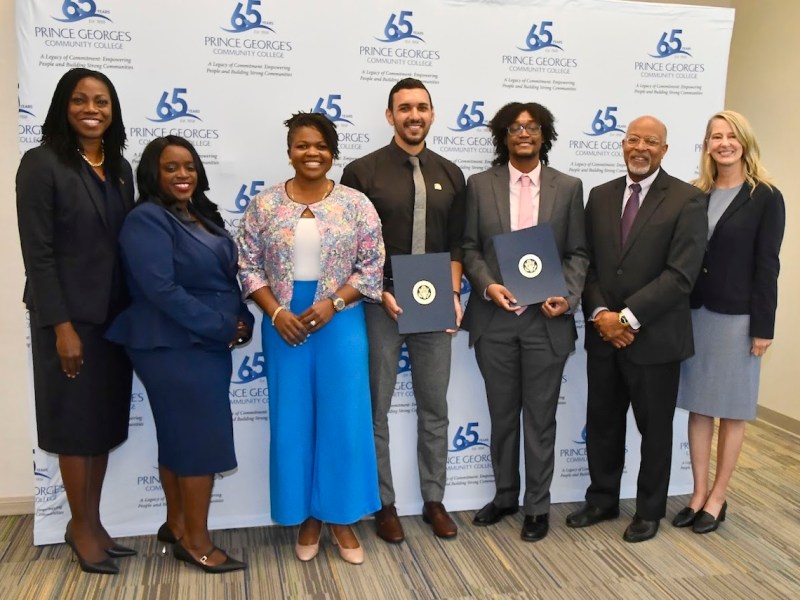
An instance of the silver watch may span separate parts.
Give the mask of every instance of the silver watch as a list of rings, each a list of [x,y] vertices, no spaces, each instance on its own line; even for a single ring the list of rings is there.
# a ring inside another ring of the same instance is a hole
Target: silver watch
[[[332,301],[334,308],[336,312],[340,312],[345,309],[346,303],[344,299],[335,294],[331,294],[329,297]]]

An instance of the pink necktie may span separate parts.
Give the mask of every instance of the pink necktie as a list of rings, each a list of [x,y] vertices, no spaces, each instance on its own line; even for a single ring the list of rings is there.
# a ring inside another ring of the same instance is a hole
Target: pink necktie
[[[527,175],[520,176],[521,188],[519,197],[518,218],[518,225],[517,229],[522,229],[534,226],[534,219],[531,192],[531,178]],[[522,306],[514,312],[519,316],[525,312],[528,306]]]
[[[535,224],[534,217],[531,190],[531,178],[527,175],[520,176],[521,188],[519,198],[519,207],[517,228],[520,229],[531,227]]]

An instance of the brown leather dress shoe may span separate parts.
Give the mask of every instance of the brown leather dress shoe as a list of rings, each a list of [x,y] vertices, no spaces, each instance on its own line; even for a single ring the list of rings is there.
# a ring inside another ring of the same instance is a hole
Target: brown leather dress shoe
[[[425,502],[423,507],[422,516],[424,522],[431,525],[434,533],[437,537],[444,538],[451,538],[456,536],[458,531],[456,524],[449,515],[441,502]]]
[[[391,543],[399,543],[403,542],[405,537],[403,529],[397,514],[394,504],[383,506],[380,511],[374,514],[377,535],[386,542]]]

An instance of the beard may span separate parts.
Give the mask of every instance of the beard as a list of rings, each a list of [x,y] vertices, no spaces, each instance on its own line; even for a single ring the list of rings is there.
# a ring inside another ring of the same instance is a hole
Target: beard
[[[395,127],[395,130],[399,138],[404,142],[410,145],[418,144],[424,141],[430,128],[430,123],[426,124],[421,121],[412,121],[408,122],[404,122],[401,127]],[[411,125],[419,125],[420,129],[418,133],[413,134],[408,131],[407,127]]]
[[[630,173],[639,176],[647,175],[650,173],[652,161],[648,156],[647,164],[642,164],[629,160],[626,166],[629,172]]]

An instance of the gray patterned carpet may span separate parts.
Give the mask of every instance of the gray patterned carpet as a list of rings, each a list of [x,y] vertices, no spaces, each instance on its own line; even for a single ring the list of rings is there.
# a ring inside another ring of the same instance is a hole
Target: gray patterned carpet
[[[364,599],[506,598],[535,599],[675,598],[745,600],[800,598],[800,438],[757,421],[748,427],[745,448],[730,491],[728,518],[716,533],[701,535],[671,527],[665,519],[656,540],[634,545],[624,543],[620,538],[633,512],[633,500],[623,501],[621,519],[584,530],[568,530],[563,521],[576,504],[555,505],[551,513],[551,535],[533,545],[519,541],[520,513],[488,529],[471,527],[472,512],[455,513],[460,535],[452,541],[437,540],[419,517],[402,518],[408,541],[393,547],[376,538],[371,521],[360,522],[357,531],[368,555],[365,564],[356,567],[342,562],[326,533],[321,553],[312,563],[299,563],[292,554],[296,528],[255,528],[215,532],[216,543],[250,564],[249,571],[222,575],[207,575],[161,554],[154,536],[121,539],[139,550],[139,556],[122,562],[122,574],[112,577],[82,574],[64,544],[41,547],[32,546],[32,516],[0,517],[0,599],[122,599],[129,600],[329,598]],[[669,518],[685,504],[686,497],[674,497],[668,505]]]

